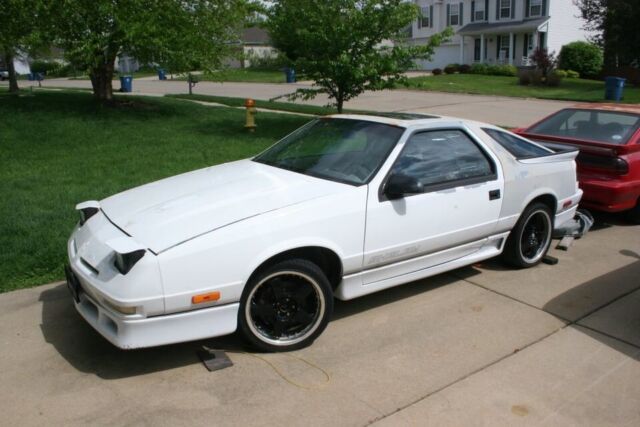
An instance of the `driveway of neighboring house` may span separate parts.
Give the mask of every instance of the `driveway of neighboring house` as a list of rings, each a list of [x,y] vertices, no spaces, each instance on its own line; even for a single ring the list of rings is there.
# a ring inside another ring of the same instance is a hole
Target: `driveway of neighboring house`
[[[404,90],[386,90],[365,93],[345,104],[345,108],[361,110],[386,111],[404,111],[436,114],[482,121],[498,125],[512,127],[523,126],[534,122],[562,108],[573,104],[569,102],[446,93]],[[309,83],[287,84],[237,83],[199,82],[194,89],[194,93],[210,95],[237,97],[248,97],[261,100],[266,100],[286,95],[298,89],[311,87]],[[184,93],[188,92],[187,82],[181,81],[159,81],[155,78],[134,79],[133,92],[139,94],[158,95]],[[43,87],[90,88],[90,82],[85,80],[51,79],[42,82]],[[327,105],[328,99],[324,96],[305,102],[314,105]],[[119,82],[114,82],[114,88],[119,88]]]
[[[640,228],[605,218],[599,220],[599,226],[566,252],[552,251],[560,263],[520,271],[507,269],[495,260],[337,304],[329,327],[311,347],[288,354],[260,354],[249,351],[236,336],[134,351],[120,351],[101,338],[75,311],[64,283],[0,294],[0,397],[3,425],[209,425],[224,426],[285,425],[289,426],[442,425],[503,425],[640,426]],[[227,350],[235,366],[216,372],[207,372],[195,353],[202,345]]]

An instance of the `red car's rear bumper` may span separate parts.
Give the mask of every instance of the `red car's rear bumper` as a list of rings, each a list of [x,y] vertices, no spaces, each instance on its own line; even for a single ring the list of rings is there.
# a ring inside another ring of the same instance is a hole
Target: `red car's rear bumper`
[[[619,212],[634,208],[640,196],[640,187],[638,183],[632,182],[611,181],[582,176],[578,176],[579,184],[584,193],[581,203],[583,207],[601,211],[612,212]]]

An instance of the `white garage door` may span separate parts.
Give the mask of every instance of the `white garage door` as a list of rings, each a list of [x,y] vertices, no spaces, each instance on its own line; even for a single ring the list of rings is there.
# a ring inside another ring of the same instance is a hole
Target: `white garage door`
[[[459,63],[460,59],[460,47],[457,45],[450,46],[441,46],[436,49],[431,61],[415,61],[419,68],[427,70],[431,70],[435,68],[444,68],[446,65],[454,63]]]

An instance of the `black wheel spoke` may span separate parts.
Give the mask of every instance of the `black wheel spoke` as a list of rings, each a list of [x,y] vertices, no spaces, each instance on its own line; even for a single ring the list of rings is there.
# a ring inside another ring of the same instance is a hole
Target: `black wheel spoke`
[[[295,321],[302,324],[306,324],[310,323],[313,319],[313,314],[306,311],[302,309],[301,309],[295,314],[294,319]]]

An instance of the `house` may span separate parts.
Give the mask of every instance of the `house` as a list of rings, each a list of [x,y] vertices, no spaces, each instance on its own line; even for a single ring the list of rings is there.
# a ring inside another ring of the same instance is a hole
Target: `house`
[[[277,51],[272,45],[268,32],[262,28],[256,26],[243,29],[239,47],[242,51],[238,58],[229,58],[224,64],[231,68],[246,68],[251,66],[252,59],[263,58],[271,58],[277,55]]]
[[[563,45],[578,40],[586,40],[589,33],[583,29],[585,23],[581,17],[580,11],[573,0],[413,0],[420,7],[421,15],[412,25],[411,37],[407,41],[413,44],[424,43],[430,36],[443,30],[448,26],[453,28],[455,35],[447,42],[436,48],[435,53],[430,61],[417,61],[419,68],[427,69],[442,68],[451,63],[467,64],[480,63],[497,64],[528,65],[531,53],[538,47],[546,48],[550,52],[558,53]]]

